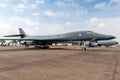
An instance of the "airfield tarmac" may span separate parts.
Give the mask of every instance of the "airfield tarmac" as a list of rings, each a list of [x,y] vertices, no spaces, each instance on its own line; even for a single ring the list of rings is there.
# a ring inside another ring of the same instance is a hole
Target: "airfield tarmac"
[[[66,47],[68,46],[62,47],[58,47],[47,49],[42,49],[37,50],[30,48],[31,49],[27,49],[24,47],[9,47],[5,46],[7,47],[0,47],[0,80],[120,80],[120,48],[116,47],[117,48],[107,48],[103,47],[99,48],[88,48],[88,50],[86,51],[77,50],[76,47]]]

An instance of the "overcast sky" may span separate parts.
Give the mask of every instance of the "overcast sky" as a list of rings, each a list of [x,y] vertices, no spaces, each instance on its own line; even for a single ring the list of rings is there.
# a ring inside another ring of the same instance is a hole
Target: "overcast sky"
[[[28,35],[45,35],[62,33],[67,32],[85,30],[90,30],[101,33],[113,35],[117,37],[117,39],[116,40],[120,42],[120,0],[0,0],[0,36],[3,36],[7,34],[13,34],[18,33],[18,28],[20,28],[20,27],[24,29]]]

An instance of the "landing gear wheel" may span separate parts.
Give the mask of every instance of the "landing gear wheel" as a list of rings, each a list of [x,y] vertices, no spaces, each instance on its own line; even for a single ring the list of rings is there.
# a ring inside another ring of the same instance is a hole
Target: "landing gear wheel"
[[[46,46],[46,49],[50,48],[48,47],[50,46]]]
[[[43,49],[48,49],[50,47],[48,46],[43,46]]]
[[[41,49],[41,46],[39,46],[39,49]]]
[[[82,48],[82,51],[86,51],[86,48]]]
[[[39,49],[39,46],[35,46],[35,49]]]

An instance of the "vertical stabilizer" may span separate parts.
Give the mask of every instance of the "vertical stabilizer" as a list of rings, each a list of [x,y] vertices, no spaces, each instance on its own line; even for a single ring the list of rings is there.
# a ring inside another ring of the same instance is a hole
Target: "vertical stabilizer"
[[[26,34],[23,30],[22,28],[19,28],[20,37],[23,38],[27,35]]]

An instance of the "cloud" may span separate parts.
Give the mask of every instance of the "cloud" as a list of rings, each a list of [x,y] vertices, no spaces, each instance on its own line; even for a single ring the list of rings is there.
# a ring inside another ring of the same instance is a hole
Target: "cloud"
[[[119,12],[120,8],[120,0],[110,0],[108,4],[108,6],[110,10]]]
[[[37,5],[35,4],[31,4],[30,7],[32,9],[36,9],[37,7]]]
[[[26,0],[20,3],[16,3],[18,4],[13,5],[14,11],[19,12],[29,11],[33,12],[33,10],[38,10],[40,8],[40,4],[39,6],[36,2],[31,2]]]
[[[35,2],[38,4],[44,4],[45,2],[45,0],[36,0]]]
[[[63,10],[55,11],[49,10],[45,10],[44,13],[46,15],[49,17],[58,18],[63,18],[67,19],[71,18],[69,19],[75,18],[79,18],[79,17],[87,14],[87,10],[85,9],[80,9],[82,10],[76,9],[77,10],[73,9],[75,10],[65,9]]]
[[[50,26],[46,28],[48,29],[46,30],[50,31],[48,33],[52,35],[53,34],[59,34],[64,32],[64,27],[60,24],[54,24],[54,26],[51,24],[47,24]],[[52,32],[51,33],[51,31],[52,31]]]
[[[89,22],[94,23],[98,21],[98,18],[96,17],[94,17],[89,20],[91,21]]]
[[[4,16],[5,17],[1,17],[0,19],[0,23],[2,27],[1,26],[0,32],[0,36],[3,36],[9,34],[14,34],[18,33],[18,28],[20,28],[20,27],[24,29],[29,33],[31,34],[32,32],[33,34],[36,33],[34,29],[35,27],[40,26],[40,25],[39,21],[33,20],[35,19],[20,17],[12,17],[10,20],[8,19]]]
[[[51,10],[47,10],[43,13],[46,15],[50,17],[57,15],[54,13],[56,12],[54,12]]]
[[[37,20],[31,18],[19,17],[18,16],[14,17],[9,21],[9,19],[8,19],[4,16],[5,17],[0,17],[0,23],[2,27],[1,26],[0,32],[0,36],[3,36],[9,34],[14,34],[18,33],[18,28],[23,28],[28,35],[45,35],[54,34],[63,33],[64,31],[64,26],[58,23],[52,23],[54,24],[43,22],[41,22]]]
[[[21,3],[28,4],[32,4],[30,3],[35,4],[44,4],[45,2],[45,0],[20,0]],[[14,2],[15,2],[15,1],[14,0]]]
[[[106,7],[106,3],[102,2],[103,3],[99,3],[94,6],[95,9],[101,9]]]
[[[7,21],[2,15],[0,18],[0,26],[1,24],[0,35],[2,36],[7,34],[12,31],[9,30],[12,29],[13,29],[9,23],[8,19]]]
[[[79,0],[74,0],[76,1],[71,0],[67,1],[69,0],[65,0],[63,1],[59,0],[54,3],[56,7],[57,6],[59,9],[59,11],[57,11],[57,14],[60,14],[58,15],[62,14],[61,18],[63,15],[63,17],[72,18],[76,18],[87,14],[88,11],[87,8],[86,8],[79,4],[79,1],[78,3]]]
[[[109,5],[116,3],[118,3],[116,4],[120,3],[120,0],[110,0],[109,3]]]
[[[100,28],[104,28],[108,26],[104,23],[102,22],[98,24],[99,29]]]
[[[96,17],[91,18],[88,22],[88,25],[99,28],[103,28],[107,27],[107,24],[104,23],[104,21],[101,21],[103,20]]]
[[[66,12],[66,13],[63,11],[55,11],[49,10],[45,10],[44,13],[46,16],[56,18],[65,18],[69,16],[69,12]]]
[[[58,1],[54,3],[56,4],[54,5],[59,6],[67,6],[63,3],[65,2]]]
[[[100,2],[100,3],[95,4],[93,7],[95,10],[99,10],[100,9],[101,11],[97,12],[100,13],[101,15],[104,15],[104,14],[107,15],[107,16],[110,15],[110,16],[113,16],[114,15],[114,16],[118,16],[118,14],[120,14],[120,0],[110,0],[106,2],[104,1],[104,2]],[[107,15],[107,14],[109,14]]]
[[[28,7],[24,4],[22,3],[17,4],[15,7],[14,5],[14,10],[17,11],[26,11],[24,10]]]
[[[72,22],[68,21],[64,24],[67,26],[72,26],[74,24]]]
[[[40,13],[36,12],[37,13],[33,13],[33,16],[40,16]]]
[[[85,0],[85,2],[89,3],[95,1],[93,0]]]
[[[7,6],[4,4],[0,4],[0,8],[5,8]]]
[[[55,2],[55,5],[59,7],[65,7],[76,6],[78,4],[74,5],[76,1],[70,1],[72,0],[68,1],[70,0],[66,1],[64,0],[62,1],[59,0]]]

